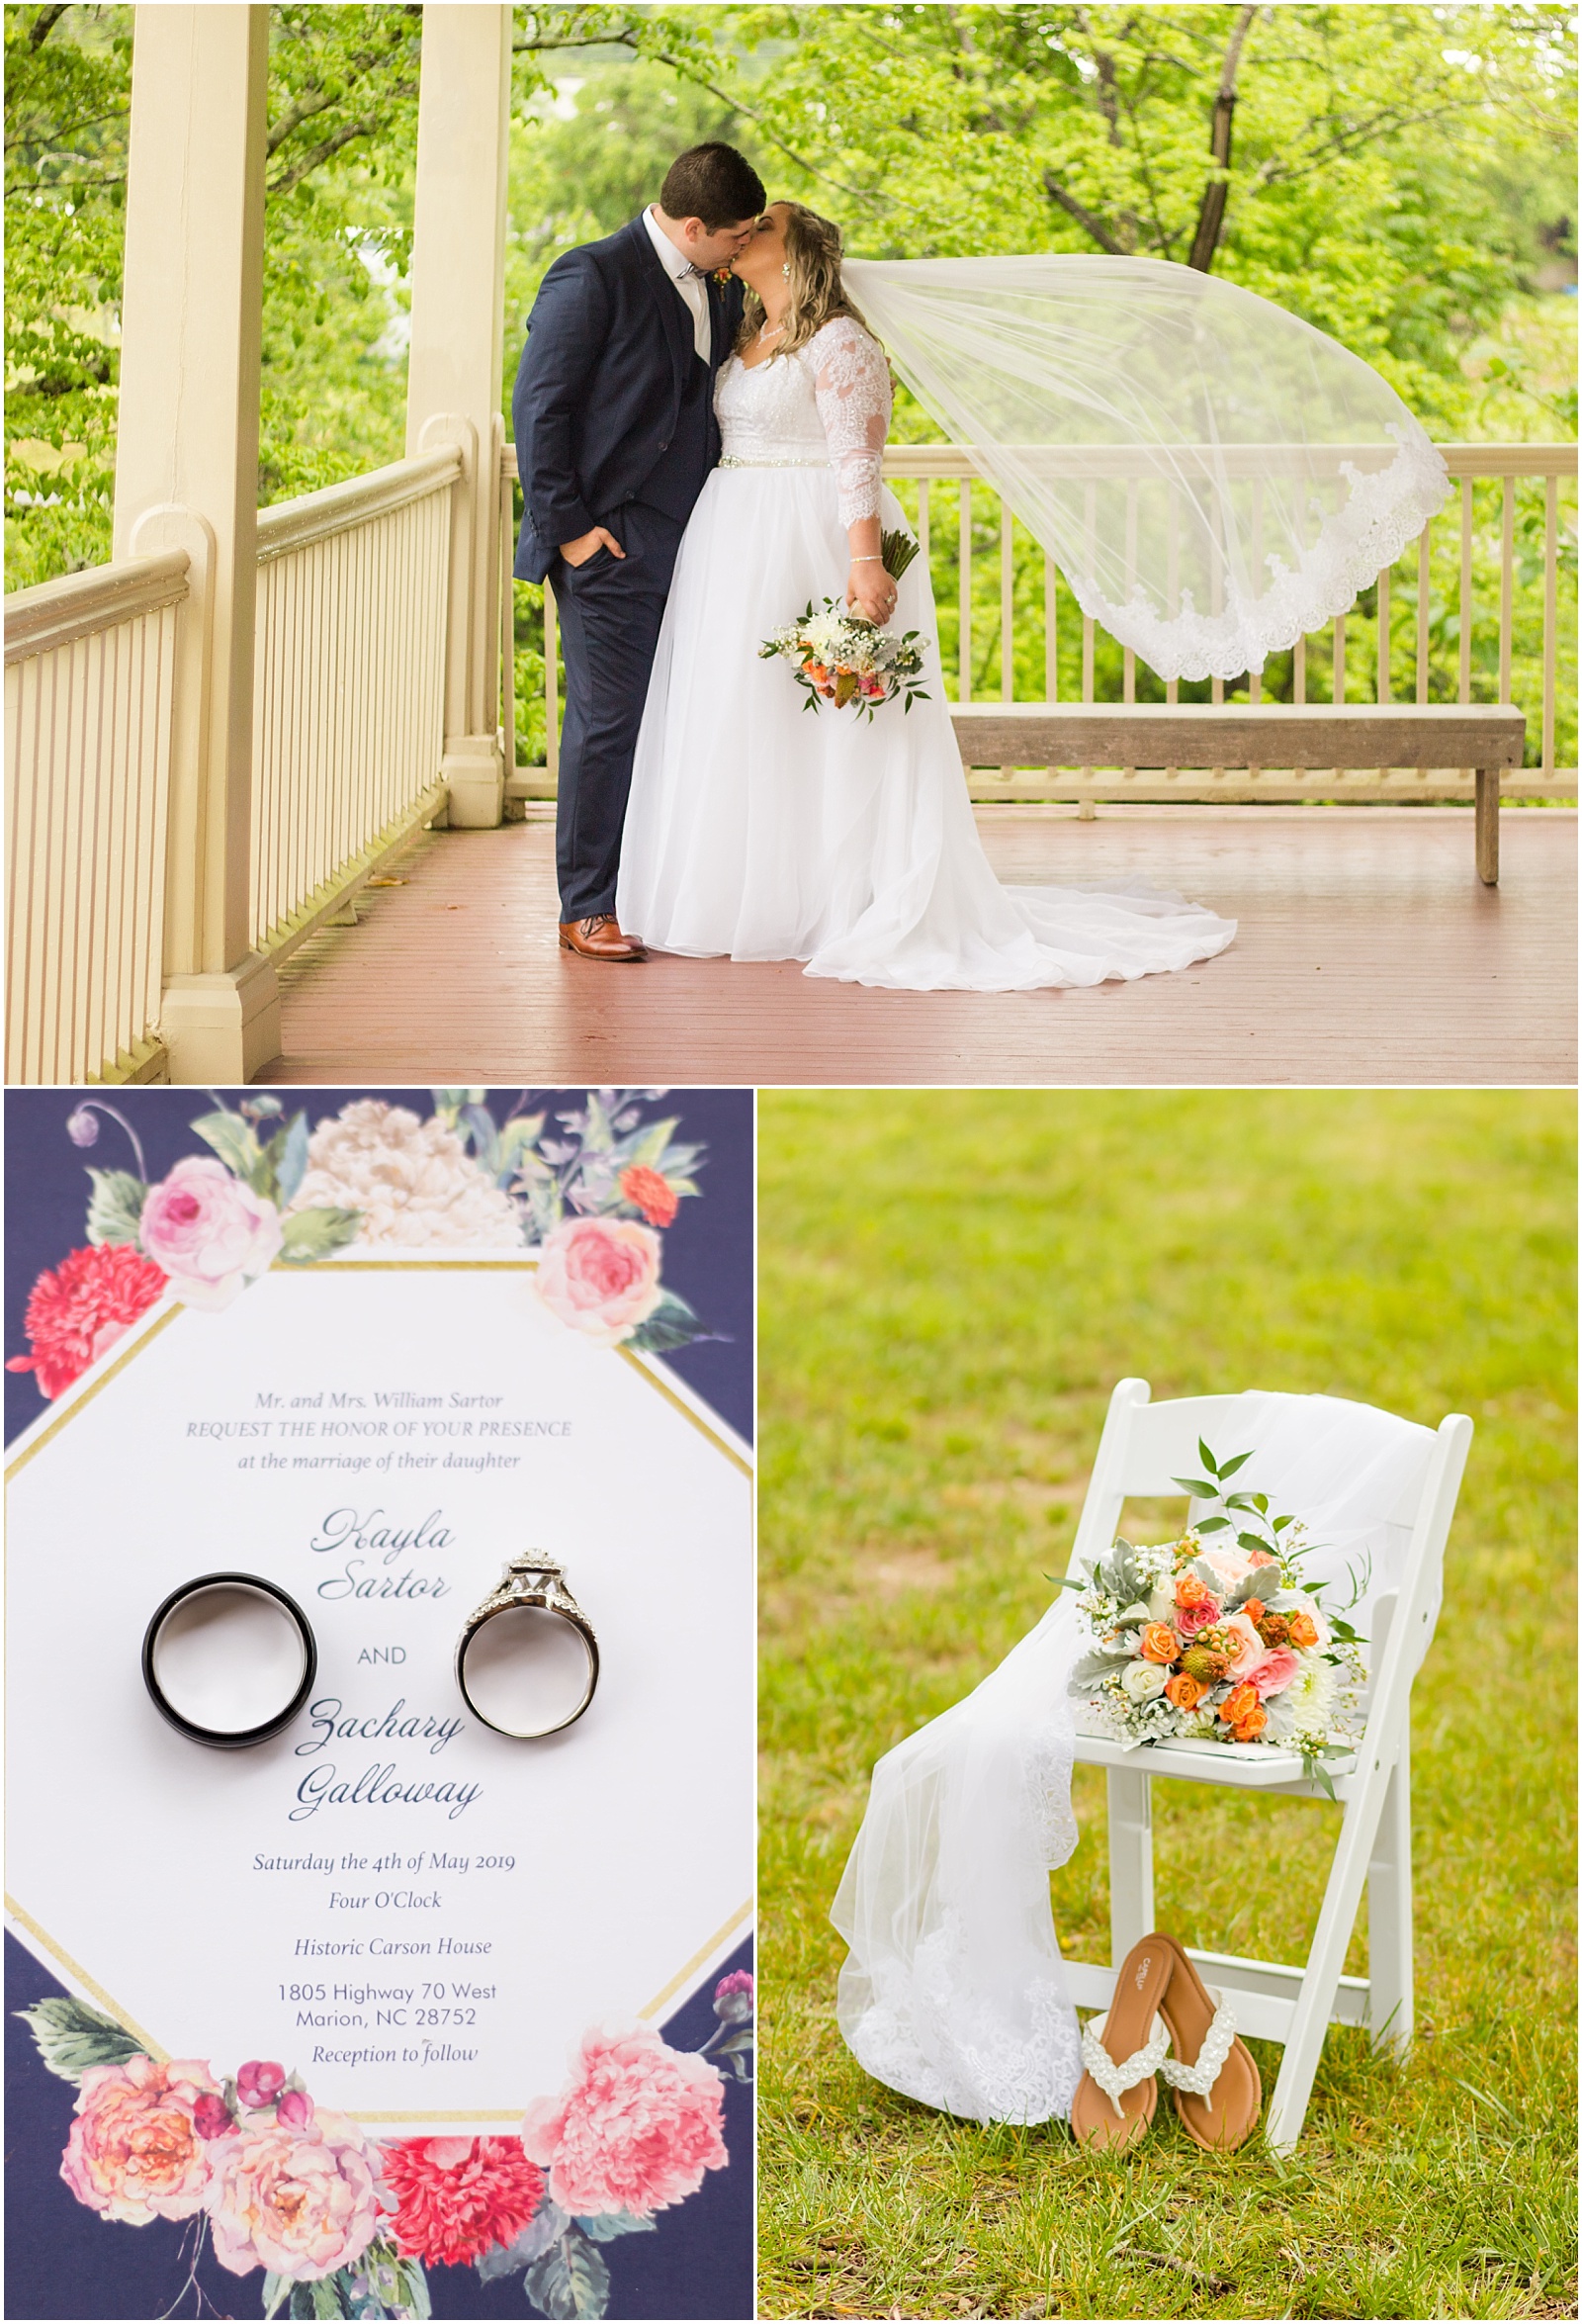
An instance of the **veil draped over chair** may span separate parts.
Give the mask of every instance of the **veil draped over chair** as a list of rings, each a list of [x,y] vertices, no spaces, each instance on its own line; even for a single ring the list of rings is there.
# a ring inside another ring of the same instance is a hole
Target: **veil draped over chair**
[[[891,1750],[874,1767],[869,1805],[831,1913],[850,1951],[839,1977],[837,2015],[843,2037],[860,2063],[879,2080],[922,2101],[974,2119],[1031,2123],[1067,2113],[1082,2069],[1077,2025],[1052,1919],[1047,1873],[1067,1860],[1079,1838],[1071,1802],[1074,1726],[1066,1682],[1080,1650],[1074,1609],[1065,1593],[971,1694]],[[1433,1432],[1371,1407],[1325,1396],[1251,1391],[1227,1403],[1216,1455],[1252,1454],[1236,1482],[1303,1520],[1314,1547],[1303,1563],[1304,1578],[1335,1585],[1329,1602],[1340,1610],[1356,1576],[1359,1606],[1348,1616],[1365,1639],[1375,1596],[1399,1585],[1415,1514],[1402,1500]]]
[[[1450,488],[1443,458],[1400,398],[1370,366],[1316,328],[1240,286],[1165,261],[1089,254],[845,262],[842,274],[904,380],[1058,564],[1081,608],[1166,679],[1235,678],[1346,610],[1445,502]]]

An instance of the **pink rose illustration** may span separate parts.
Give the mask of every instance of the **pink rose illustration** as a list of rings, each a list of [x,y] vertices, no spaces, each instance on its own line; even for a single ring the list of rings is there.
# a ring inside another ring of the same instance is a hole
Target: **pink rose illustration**
[[[174,2061],[163,2066],[140,2054],[120,2064],[91,2067],[82,2075],[74,2119],[62,2160],[61,2175],[77,2199],[106,2218],[141,2225],[158,2218],[185,2219],[202,2208],[211,2178],[211,2159],[195,2116],[206,2096],[218,2100],[219,2088],[207,2065],[197,2061]]]
[[[238,2276],[260,2267],[299,2280],[318,2280],[357,2261],[380,2225],[380,2203],[366,2144],[355,2124],[339,2114],[318,2109],[302,2128],[281,2120],[243,2132],[214,2149],[214,2173],[208,2200],[217,2259]]]
[[[557,2099],[536,2101],[523,2116],[522,2145],[528,2157],[548,2170],[550,2197],[569,2213],[586,2217],[621,2211],[643,2217],[686,2198],[700,2187],[705,2171],[725,2167],[729,2158],[722,2138],[723,2081],[717,2069],[701,2057],[669,2048],[651,2026],[632,2021],[593,2027],[585,2034],[573,2062],[572,2078]]]
[[[625,1339],[653,1310],[659,1300],[660,1238],[648,1226],[628,1219],[576,1217],[565,1219],[547,1236],[535,1278],[537,1294],[554,1314],[574,1329],[609,1346]]]
[[[140,1214],[139,1236],[144,1252],[169,1276],[171,1292],[189,1306],[216,1311],[228,1305],[249,1283],[265,1272],[282,1247],[283,1229],[276,1206],[255,1194],[216,1159],[193,1157],[178,1162],[163,1181],[149,1190]]]
[[[276,2062],[252,2060],[239,2065],[236,2074],[237,2097],[242,2105],[250,2109],[262,2108],[274,2102],[284,2088],[287,2076],[284,2067]]]
[[[1268,1700],[1270,1696],[1284,1690],[1296,1675],[1300,1665],[1296,1654],[1287,1647],[1271,1649],[1252,1674],[1251,1680],[1261,1700]]]

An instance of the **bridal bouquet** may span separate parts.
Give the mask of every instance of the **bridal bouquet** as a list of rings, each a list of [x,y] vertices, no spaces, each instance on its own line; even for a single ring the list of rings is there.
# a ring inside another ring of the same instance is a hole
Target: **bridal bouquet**
[[[1280,1746],[1299,1752],[1306,1772],[1334,1795],[1323,1761],[1352,1747],[1340,1738],[1353,1716],[1362,1671],[1357,1631],[1299,1576],[1305,1529],[1290,1516],[1270,1517],[1268,1496],[1224,1489],[1249,1455],[1218,1463],[1199,1440],[1204,1476],[1173,1480],[1211,1508],[1173,1543],[1137,1546],[1120,1539],[1072,1586],[1088,1650],[1072,1671],[1070,1693],[1093,1704],[1126,1746],[1169,1740]]]
[[[825,700],[840,708],[855,704],[858,716],[871,719],[877,707],[901,694],[907,713],[915,701],[930,698],[916,681],[924,665],[917,630],[899,636],[850,611],[837,599],[828,597],[816,613],[811,599],[797,620],[772,634],[758,649],[760,659],[784,658],[793,665],[793,674],[808,696],[804,707],[816,711]],[[881,554],[885,570],[898,580],[918,553],[918,543],[906,532],[888,532],[881,536]]]

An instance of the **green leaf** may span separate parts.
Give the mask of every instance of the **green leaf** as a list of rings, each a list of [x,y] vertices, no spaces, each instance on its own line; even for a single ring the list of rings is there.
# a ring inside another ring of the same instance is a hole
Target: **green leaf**
[[[1236,1538],[1239,1545],[1250,1553],[1267,1550],[1267,1544],[1263,1538],[1256,1534],[1248,1531],[1239,1531]]]
[[[1215,1532],[1229,1529],[1232,1521],[1222,1516],[1211,1516],[1197,1521],[1194,1529],[1199,1535],[1203,1532]]]
[[[297,1193],[306,1174],[308,1154],[309,1135],[305,1113],[298,1113],[285,1132],[277,1167],[278,1185],[278,1200],[282,1205],[289,1204]]]
[[[226,1166],[250,1185],[262,1158],[261,1150],[251,1127],[240,1116],[222,1110],[196,1119],[191,1125],[194,1132],[206,1141]]]
[[[142,2053],[142,2044],[116,2021],[70,1996],[48,1997],[16,2013],[29,2024],[45,2067],[64,2080],[75,2082],[93,2066],[122,2063]]]
[[[523,2281],[527,2299],[547,2317],[561,2319],[598,2318],[606,2312],[609,2290],[609,2272],[594,2243],[573,2227],[561,2236],[548,2252],[528,2265]]]
[[[1295,1521],[1291,1515],[1280,1515],[1272,1520],[1273,1530],[1277,1534]]]
[[[277,2314],[289,2297],[293,2279],[272,2271],[266,2273],[262,2292],[266,2324]]]
[[[1200,1437],[1198,1441],[1198,1451],[1205,1471],[1217,1477],[1224,1474],[1219,1468],[1204,1440]]]
[[[1250,1451],[1230,1460],[1219,1467],[1217,1474],[1222,1480],[1238,1472],[1252,1456]]]
[[[288,1264],[308,1264],[356,1239],[361,1217],[357,1210],[326,1207],[314,1207],[287,1214],[283,1220],[284,1239],[279,1257]]]
[[[577,2216],[574,2225],[595,2242],[607,2242],[629,2233],[655,2230],[655,2220],[651,2217],[622,2211],[589,2217]]]
[[[95,1245],[138,1244],[140,1213],[147,1190],[143,1182],[126,1171],[88,1168],[92,1188],[87,1216],[88,1243]]]
[[[314,2281],[311,2287],[312,2299],[312,2314],[319,2319],[340,2318],[349,2312],[343,2297],[339,2272]]]
[[[669,1143],[671,1134],[677,1125],[677,1117],[649,1126],[634,1136],[627,1149],[628,1166],[645,1166],[658,1168]]]
[[[1201,1478],[1186,1478],[1178,1476],[1172,1479],[1180,1488],[1193,1498],[1207,1499],[1211,1500],[1219,1497],[1218,1485]]]
[[[685,1301],[669,1291],[663,1291],[657,1306],[629,1336],[624,1344],[636,1350],[656,1352],[687,1344],[703,1335],[704,1327],[700,1319]]]

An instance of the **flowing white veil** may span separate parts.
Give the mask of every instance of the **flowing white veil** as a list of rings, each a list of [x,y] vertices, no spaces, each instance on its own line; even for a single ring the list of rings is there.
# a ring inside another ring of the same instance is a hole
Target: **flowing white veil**
[[[1067,1683],[1079,1648],[1072,1603],[1064,1593],[975,1691],[887,1753],[874,1766],[869,1806],[831,1911],[850,1952],[838,1979],[837,2017],[848,2047],[871,2075],[911,2097],[964,2117],[1029,2123],[1067,2114],[1082,2070],[1078,2030],[1053,1923],[1047,1874],[1072,1854],[1078,1835],[1071,1803],[1074,1728]],[[1311,1581],[1362,1583],[1354,1624],[1365,1639],[1377,1593],[1399,1586],[1412,1533],[1411,1495],[1433,1441],[1431,1431],[1368,1406],[1332,1398],[1252,1391],[1227,1408],[1218,1451],[1253,1454],[1237,1480],[1304,1520],[1315,1545],[1303,1567]]]
[[[909,388],[1006,499],[1060,568],[1083,610],[1167,679],[1236,678],[1343,611],[1442,506],[1450,490],[1443,458],[1399,397],[1372,368],[1325,334],[1257,295],[1186,266],[1075,254],[904,261],[845,261],[842,275]]]

